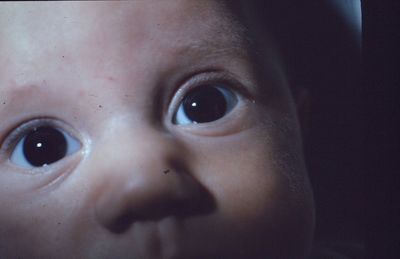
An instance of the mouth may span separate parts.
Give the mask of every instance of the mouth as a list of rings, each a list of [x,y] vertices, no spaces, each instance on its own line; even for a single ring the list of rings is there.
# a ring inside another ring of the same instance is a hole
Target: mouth
[[[133,242],[138,251],[138,255],[139,254],[143,256],[138,258],[177,258],[180,250],[180,241],[179,234],[180,224],[175,217],[169,217],[158,221],[138,222],[134,224],[132,231],[133,238]]]
[[[86,236],[85,240],[80,240],[78,247],[83,247],[82,256],[78,258],[110,258],[133,259],[143,258],[144,259],[186,259],[219,258],[214,255],[215,249],[220,246],[213,241],[217,238],[205,235],[210,231],[207,227],[196,220],[194,221],[174,216],[170,216],[159,220],[149,220],[137,221],[131,224],[129,228],[120,233],[100,232],[94,233]],[[82,245],[86,242],[92,244],[88,246]]]
[[[161,252],[162,258],[177,258],[180,250],[182,249],[182,247],[180,235],[182,227],[179,221],[174,217],[170,217],[162,220],[159,224],[158,230],[159,232]]]

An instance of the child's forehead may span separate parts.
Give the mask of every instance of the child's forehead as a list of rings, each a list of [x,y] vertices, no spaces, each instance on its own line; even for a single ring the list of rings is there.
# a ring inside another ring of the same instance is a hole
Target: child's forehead
[[[81,71],[88,69],[93,69],[93,61],[100,70],[107,70],[107,67],[102,67],[98,64],[105,64],[115,69],[123,65],[139,64],[151,55],[156,63],[171,62],[184,64],[193,63],[194,58],[198,64],[205,60],[217,60],[221,57],[226,59],[239,58],[247,59],[249,49],[242,30],[232,18],[228,9],[224,6],[222,1],[177,1],[137,1],[115,2],[60,2],[20,4],[16,3],[2,4],[0,19],[0,34],[8,37],[0,37],[1,51],[6,57],[0,60],[8,63],[0,65],[5,76],[9,77],[14,74],[13,78],[18,83],[18,79],[22,74],[25,79],[29,74],[38,75],[42,69],[50,74],[57,74],[56,66],[47,66],[57,60],[64,62],[63,71],[75,67]],[[69,62],[80,61],[72,66],[64,66]]]
[[[228,10],[216,1],[130,1],[126,2],[66,2],[60,3],[2,4],[0,19],[0,34],[8,37],[1,37],[1,46],[7,46],[8,54],[23,52],[24,57],[50,53],[57,50],[70,50],[85,49],[88,53],[98,50],[112,54],[120,49],[126,48],[146,50],[152,48],[153,53],[159,51],[159,47],[168,48],[168,53],[181,52],[198,52],[202,54],[209,53],[213,50],[223,52],[229,49],[238,52],[242,52],[246,50],[245,42],[237,27],[233,25],[232,19],[228,19]],[[95,55],[99,53],[91,53]]]
[[[58,38],[71,38],[81,32],[80,38],[85,38],[85,34],[103,34],[94,36],[100,37],[112,34],[119,37],[112,40],[117,41],[128,34],[137,41],[141,38],[145,40],[157,36],[157,40],[166,39],[172,42],[177,42],[183,38],[195,40],[204,38],[208,36],[210,42],[217,43],[229,36],[230,40],[223,43],[237,44],[235,26],[232,26],[232,19],[228,19],[228,9],[224,8],[222,4],[216,1],[173,1],[133,1],[111,2],[84,2],[38,3],[22,4],[16,3],[2,4],[0,21],[3,25],[1,31],[9,32],[14,31],[11,35],[19,36],[36,34],[54,36]],[[171,41],[172,36],[175,41]],[[103,40],[98,37],[98,41]]]
[[[86,87],[99,89],[98,79],[104,78],[99,84],[109,84],[104,79],[112,77],[119,80],[118,86],[128,91],[143,89],[147,86],[161,84],[157,81],[167,79],[174,84],[183,78],[205,70],[222,70],[249,83],[250,92],[264,93],[265,85],[269,86],[269,93],[281,91],[287,87],[278,82],[285,80],[279,63],[274,58],[254,57],[257,51],[250,44],[244,28],[228,7],[221,1],[172,1],[85,2],[48,2],[21,4],[16,3],[4,4],[0,10],[0,52],[5,58],[0,59],[0,73],[3,89],[15,90],[16,86],[38,85],[44,88],[50,87],[65,91],[68,82],[75,89]],[[266,48],[268,53],[274,53],[276,49]],[[49,83],[41,84],[45,79]],[[257,80],[266,80],[263,84]],[[135,88],[131,85],[135,81]]]

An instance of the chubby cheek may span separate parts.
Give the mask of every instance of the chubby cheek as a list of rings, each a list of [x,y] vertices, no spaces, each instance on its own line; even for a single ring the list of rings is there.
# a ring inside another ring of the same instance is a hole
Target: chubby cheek
[[[45,197],[31,193],[32,197],[23,200],[17,199],[9,199],[3,204],[7,204],[5,209],[0,213],[0,258],[13,258],[17,256],[24,258],[28,256],[31,258],[39,258],[58,248],[66,247],[68,239],[68,222],[64,207],[58,206],[59,202],[51,197]]]
[[[59,184],[66,180],[67,175],[73,172],[75,166],[63,166],[61,162],[61,166],[57,168],[60,172],[56,171],[41,175],[33,175],[18,173],[12,170],[8,170],[3,167],[0,171],[0,202],[1,206],[0,215],[0,258],[46,258],[68,247],[69,252],[69,256],[75,255],[77,246],[74,244],[73,235],[76,230],[75,225],[80,218],[76,211],[79,190],[73,190],[67,191]],[[66,165],[76,165],[79,159],[71,158]],[[62,254],[56,258],[64,258]]]
[[[215,198],[220,212],[226,217],[238,222],[258,219],[265,212],[271,212],[278,195],[281,188],[279,188],[280,182],[284,179],[273,171],[273,168],[262,160],[266,160],[266,156],[262,159],[259,152],[255,150],[239,152],[240,148],[236,151],[231,150],[230,153],[225,153],[225,159],[214,159],[214,157],[207,159],[209,163],[203,165],[206,172],[208,185]],[[219,153],[215,157],[221,157]],[[213,175],[208,176],[208,172]],[[207,165],[214,165],[209,167]]]
[[[196,229],[193,233],[213,234],[211,238],[218,247],[212,249],[224,249],[228,251],[233,247],[237,247],[236,253],[240,251],[247,255],[256,256],[260,254],[274,256],[290,256],[286,254],[280,254],[281,248],[291,249],[294,254],[301,254],[310,241],[312,229],[312,203],[306,173],[301,163],[294,161],[291,166],[280,166],[279,159],[280,149],[286,148],[267,133],[265,129],[258,128],[248,130],[237,135],[196,146],[198,161],[194,163],[196,175],[212,194],[215,200],[216,208],[215,212],[207,218],[199,219],[192,227]],[[302,189],[306,192],[295,192],[290,186],[303,184]],[[295,168],[294,172],[287,172],[285,168]],[[295,173],[298,177],[290,177]]]

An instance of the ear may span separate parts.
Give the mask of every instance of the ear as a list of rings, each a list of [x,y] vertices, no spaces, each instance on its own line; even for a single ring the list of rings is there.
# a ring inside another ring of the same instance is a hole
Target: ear
[[[309,125],[310,121],[309,121],[311,109],[311,97],[309,89],[303,87],[294,92],[294,100],[296,105],[297,111],[297,115],[299,120],[302,133],[303,140],[306,140],[308,136],[309,130]]]

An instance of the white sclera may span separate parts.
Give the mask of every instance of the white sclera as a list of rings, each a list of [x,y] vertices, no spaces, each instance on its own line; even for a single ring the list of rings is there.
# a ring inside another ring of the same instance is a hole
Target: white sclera
[[[225,114],[224,115],[224,116],[228,113],[234,108],[238,101],[237,97],[236,96],[232,91],[227,89],[224,87],[214,87],[217,89],[222,93],[225,99],[227,105],[227,109]],[[180,125],[196,124],[198,123],[194,121],[189,118],[185,112],[182,101],[179,105],[178,109],[175,116],[174,117],[174,123]],[[192,91],[196,91],[196,88],[195,90]]]
[[[19,140],[12,153],[10,159],[11,162],[18,166],[25,168],[34,168],[36,167],[29,163],[24,154],[23,148],[25,139],[26,139],[26,135],[23,138]],[[65,157],[70,155],[78,151],[81,147],[81,143],[75,138],[61,129],[56,129],[62,133],[66,141],[67,145],[67,149]],[[62,157],[60,160],[63,159]],[[47,163],[46,165],[43,166],[47,166]]]

